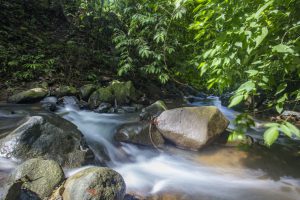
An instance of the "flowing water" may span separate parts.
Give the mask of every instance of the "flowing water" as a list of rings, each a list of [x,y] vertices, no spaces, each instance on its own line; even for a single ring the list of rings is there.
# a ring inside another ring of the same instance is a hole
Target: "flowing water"
[[[160,194],[175,194],[180,199],[198,200],[205,199],[235,200],[244,199],[292,199],[299,199],[300,195],[300,175],[299,171],[300,161],[298,154],[299,141],[294,141],[289,144],[276,144],[273,149],[268,149],[260,145],[256,145],[248,150],[227,147],[219,145],[212,145],[199,152],[184,151],[170,146],[163,151],[138,146],[130,144],[116,144],[113,140],[113,136],[119,126],[125,123],[138,121],[138,114],[100,114],[89,111],[79,110],[73,107],[66,106],[58,111],[58,114],[75,124],[85,136],[88,143],[95,153],[98,159],[121,174],[126,182],[127,192],[136,194],[145,197]],[[192,106],[215,105],[231,120],[236,116],[237,112],[222,106],[218,98],[214,97],[210,97],[206,99],[199,99],[190,105]],[[1,181],[1,174],[6,174],[16,166],[16,162],[10,160],[0,159],[0,183]],[[18,118],[7,119],[7,114],[3,110],[0,114],[0,129],[7,130],[11,128],[8,122],[14,123],[18,123]],[[65,169],[67,177],[86,167],[78,169]],[[260,138],[259,128],[252,130],[250,134],[255,137]],[[103,151],[103,147],[110,160],[103,159],[100,152]]]

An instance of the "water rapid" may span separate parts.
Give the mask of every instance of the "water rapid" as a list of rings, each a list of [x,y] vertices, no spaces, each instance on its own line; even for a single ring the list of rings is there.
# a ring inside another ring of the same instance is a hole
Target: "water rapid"
[[[68,106],[60,110],[59,113],[63,113],[63,117],[76,125],[86,137],[89,144],[100,160],[102,156],[97,154],[97,148],[104,146],[105,151],[109,156],[110,160],[106,162],[106,165],[114,169],[122,175],[127,185],[127,192],[138,194],[142,196],[149,196],[160,193],[169,192],[174,192],[184,194],[188,194],[188,199],[224,199],[228,200],[249,199],[297,199],[300,194],[300,180],[287,175],[283,175],[275,179],[259,167],[248,167],[242,162],[245,157],[240,157],[238,149],[234,150],[225,148],[215,150],[213,154],[210,152],[189,152],[181,150],[171,150],[162,152],[152,149],[144,148],[129,144],[116,145],[113,140],[113,136],[118,127],[125,123],[138,121],[138,116],[135,114],[100,114],[88,111],[81,111]],[[221,105],[218,99],[212,99],[214,101],[193,103],[194,106],[207,105],[217,105],[221,110],[229,119],[233,119],[237,113]],[[81,169],[79,169],[68,171],[68,176],[74,173]]]

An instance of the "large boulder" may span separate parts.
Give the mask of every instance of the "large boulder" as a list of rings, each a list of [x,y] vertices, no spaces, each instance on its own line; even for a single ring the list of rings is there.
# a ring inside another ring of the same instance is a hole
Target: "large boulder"
[[[64,200],[95,200],[99,199],[104,200],[123,200],[125,194],[126,186],[122,176],[113,170],[108,168],[96,167],[92,167],[81,171],[73,175],[67,179],[64,185],[65,189],[62,196]]]
[[[86,85],[85,85],[79,88],[79,91],[81,99],[86,100],[88,100],[91,94],[96,90],[96,86],[92,84],[88,84]]]
[[[48,93],[49,92],[45,89],[41,88],[34,88],[32,89],[18,93],[9,97],[8,100],[8,102],[13,103],[31,103],[39,101],[45,97]]]
[[[27,195],[31,194],[23,190],[25,189],[31,192],[33,194],[30,196],[35,196],[35,195],[41,199],[44,199],[50,196],[55,188],[61,183],[63,182],[64,178],[64,173],[62,169],[56,161],[50,160],[46,160],[35,158],[36,159],[31,159],[23,163],[19,166],[16,169],[12,174],[9,181],[8,186],[6,197],[11,200],[14,199],[18,199],[24,196],[29,196]],[[14,198],[18,196],[19,198]]]
[[[161,134],[157,131],[155,126],[150,126],[150,122],[138,122],[134,123],[126,124],[121,127],[120,127],[115,136],[115,140],[122,142],[134,143],[135,144],[150,146],[159,147],[163,145],[164,144],[164,140]]]
[[[188,149],[197,150],[211,142],[221,134],[226,129],[229,124],[229,122],[217,107],[211,106],[205,106],[201,107],[186,107],[169,110],[162,112],[158,117],[156,121],[157,129],[162,133],[163,137],[169,140],[179,147]]]
[[[58,97],[69,96],[76,96],[77,94],[77,89],[75,87],[69,86],[61,86],[57,88],[56,88],[53,94]]]
[[[25,160],[32,158],[40,157],[57,161],[61,166],[68,167],[78,167],[93,159],[93,154],[86,144],[83,136],[76,126],[64,119],[54,114],[44,116],[37,116],[27,117],[21,125],[1,138],[0,139],[0,155],[4,157]]]

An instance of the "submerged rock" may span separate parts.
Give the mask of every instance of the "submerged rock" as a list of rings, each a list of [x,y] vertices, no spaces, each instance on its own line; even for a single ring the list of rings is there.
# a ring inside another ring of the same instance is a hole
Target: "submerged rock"
[[[28,199],[32,199],[37,197],[43,199],[50,196],[53,191],[64,179],[64,175],[63,171],[57,162],[50,160],[45,160],[36,158],[28,160],[20,165],[16,169],[12,174],[10,178],[10,186],[8,190],[7,195],[11,195],[10,192],[12,189],[14,196],[19,197],[14,199],[26,199],[20,196],[28,196],[30,195],[34,197]],[[24,189],[28,191],[27,193]]]
[[[221,134],[226,129],[229,124],[229,122],[225,117],[218,109],[217,107],[211,106],[205,106],[201,107],[186,107],[169,110],[165,111],[159,115],[156,121],[158,131],[160,131],[164,138],[168,139],[176,145],[183,148],[197,150],[211,142]]]
[[[163,145],[164,144],[164,140],[162,136],[157,130],[155,126],[151,126],[151,130],[150,127],[150,123],[146,122],[135,122],[137,123],[126,124],[121,127],[117,132],[115,136],[115,140],[122,142],[126,142],[143,145],[150,146],[159,147]]]
[[[92,167],[81,171],[73,175],[67,179],[64,185],[63,200],[94,200],[98,199],[105,200],[123,200],[124,196],[125,196],[126,186],[122,176],[113,170],[108,168],[96,167]]]
[[[79,91],[81,99],[86,100],[88,100],[91,94],[96,90],[96,86],[92,84],[89,84],[85,85],[81,87],[80,87]]]
[[[69,96],[76,96],[77,94],[77,89],[75,87],[69,86],[61,86],[58,88],[56,88],[55,92],[54,90],[54,95],[58,97]]]
[[[78,167],[83,165],[88,160],[93,159],[93,154],[86,144],[83,136],[76,126],[64,119],[53,114],[48,116],[34,116],[26,118],[26,121],[17,128],[0,139],[0,156],[9,158],[11,157],[23,160],[26,160],[32,158],[40,157],[57,161],[61,165],[65,167]]]
[[[41,200],[41,198],[35,193],[23,188],[23,180],[19,180],[7,185],[5,189],[3,194],[0,193],[0,199],[3,200]]]
[[[80,101],[76,98],[78,97],[72,96],[65,96],[60,98],[59,97],[57,104],[63,106],[68,106],[72,107],[76,109],[79,109],[80,107]]]
[[[153,118],[158,116],[159,115],[164,111],[167,110],[167,107],[163,101],[159,100],[160,101],[157,101],[149,106],[141,110],[143,111],[140,114],[140,118],[144,120],[148,119],[149,120]]]
[[[56,97],[50,96],[51,97],[47,97],[43,99],[40,103],[41,103],[43,108],[48,111],[53,112],[55,112],[57,109],[57,103],[58,99]]]
[[[107,113],[109,111],[112,106],[110,103],[102,103],[93,111],[100,113]]]
[[[48,93],[49,92],[45,89],[41,88],[34,88],[32,89],[18,93],[8,98],[8,102],[13,103],[33,103],[39,101],[45,97]]]

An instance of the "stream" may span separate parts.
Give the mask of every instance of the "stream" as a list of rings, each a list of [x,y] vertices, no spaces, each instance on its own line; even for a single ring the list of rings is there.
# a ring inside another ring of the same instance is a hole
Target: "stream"
[[[105,162],[105,165],[115,170],[121,174],[126,182],[127,192],[144,197],[167,194],[174,194],[178,199],[199,200],[205,199],[229,200],[252,199],[295,200],[300,198],[300,159],[298,154],[300,142],[288,140],[283,137],[270,149],[260,145],[262,131],[259,125],[264,122],[256,119],[257,127],[248,132],[257,142],[250,149],[244,149],[214,144],[198,152],[188,151],[169,146],[163,151],[125,143],[117,144],[113,141],[114,134],[119,126],[126,123],[139,121],[138,113],[122,114],[101,114],[84,110],[79,110],[71,106],[60,107],[57,113],[77,126],[84,135],[89,145],[94,152],[98,160]],[[209,97],[205,99],[195,97],[196,100],[188,105],[193,106],[216,105],[231,122],[238,113],[221,105],[219,98],[215,97]],[[20,120],[18,116],[9,118],[6,110],[11,107],[18,108],[14,105],[0,106],[0,131],[11,129]],[[0,158],[0,188],[8,173],[17,166],[17,161]],[[89,166],[76,169],[64,169],[67,177]],[[106,153],[109,157],[109,161],[102,160],[100,152],[103,146]],[[26,109],[35,112],[38,106],[29,105]],[[232,122],[229,128],[233,128]]]

